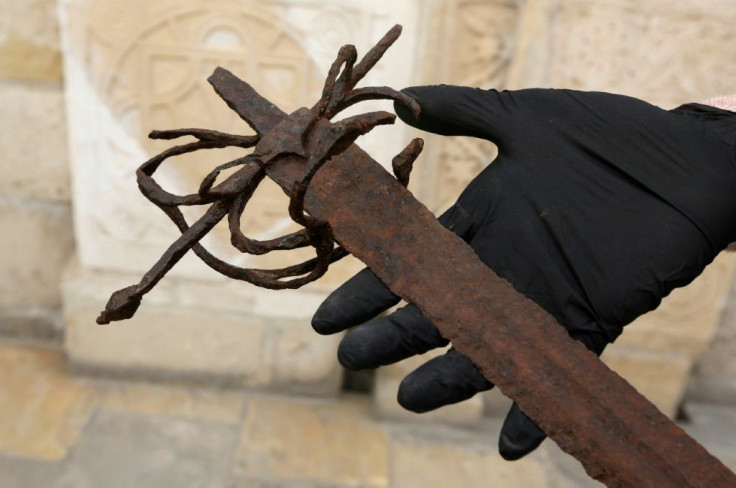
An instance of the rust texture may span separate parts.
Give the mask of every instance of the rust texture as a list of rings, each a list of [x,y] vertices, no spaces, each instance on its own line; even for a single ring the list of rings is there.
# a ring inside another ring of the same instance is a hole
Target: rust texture
[[[395,179],[352,141],[377,125],[394,122],[393,114],[373,112],[330,123],[331,118],[346,107],[363,100],[379,98],[395,99],[418,114],[420,108],[409,98],[389,88],[354,88],[401,32],[397,25],[358,64],[354,46],[343,46],[329,72],[321,100],[310,109],[301,108],[289,116],[231,73],[219,67],[208,80],[218,94],[257,134],[253,136],[236,136],[198,129],[152,132],[151,137],[169,139],[192,135],[197,141],[172,148],[141,165],[137,179],[142,192],[174,221],[182,234],[138,284],[115,292],[97,321],[101,323],[132,317],[142,298],[189,249],[215,270],[230,277],[270,288],[294,288],[321,276],[329,263],[350,252],[370,267],[393,292],[419,307],[458,351],[468,356],[488,379],[515,401],[561,448],[581,461],[590,476],[610,486],[645,487],[736,487],[736,476],[581,344],[574,341],[552,317],[485,266],[467,244],[439,224],[432,213],[405,188],[412,165],[423,145],[417,138],[393,160]],[[164,191],[151,176],[166,158],[196,150],[228,146],[254,148],[252,153],[218,167],[203,182],[197,194],[178,196]],[[240,228],[240,215],[257,185],[267,175],[290,196],[289,215],[305,229],[279,239],[261,242],[246,238]],[[216,258],[197,243],[216,223],[227,217],[233,245],[241,251],[260,255],[271,250],[313,246],[317,257],[304,263],[279,270],[240,269]],[[189,227],[177,206],[212,204],[204,216]],[[236,166],[242,167],[216,186],[214,181],[221,170]]]

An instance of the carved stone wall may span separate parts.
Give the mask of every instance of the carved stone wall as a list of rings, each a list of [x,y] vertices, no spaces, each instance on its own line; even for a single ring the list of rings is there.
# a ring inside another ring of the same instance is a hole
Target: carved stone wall
[[[74,247],[72,225],[65,113],[60,50],[54,0],[28,0],[23,2],[0,2],[0,155],[0,271],[0,334],[13,337],[58,341],[61,335],[59,282],[62,270]]]

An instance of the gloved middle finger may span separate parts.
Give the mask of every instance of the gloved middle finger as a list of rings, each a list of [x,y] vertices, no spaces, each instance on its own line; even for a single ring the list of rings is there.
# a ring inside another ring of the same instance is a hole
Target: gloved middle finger
[[[413,305],[408,305],[393,313],[373,320],[349,331],[342,340],[338,349],[338,360],[347,369],[356,370],[374,368],[400,361],[416,354],[421,354],[435,348],[447,345],[448,341],[442,337],[437,329],[428,319],[424,318]]]
[[[494,386],[480,373],[470,359],[451,348],[446,354],[431,359],[404,378],[400,385],[398,393],[398,402],[405,408],[413,412],[422,413],[447,405],[456,403],[469,399],[479,392],[490,390]]]
[[[369,268],[365,268],[358,273],[329,295],[318,308],[312,320],[312,326],[319,334],[331,334],[345,330],[365,322],[398,303],[401,299],[391,292]]]

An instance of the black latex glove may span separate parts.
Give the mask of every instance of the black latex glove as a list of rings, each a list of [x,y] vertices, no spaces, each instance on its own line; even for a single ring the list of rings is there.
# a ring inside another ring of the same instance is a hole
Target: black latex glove
[[[553,315],[577,339],[598,355],[637,316],[656,307],[673,288],[690,282],[736,235],[736,167],[732,164],[733,147],[722,142],[736,142],[736,114],[692,104],[668,112],[635,99],[602,93],[586,93],[561,90],[529,90],[501,92],[443,85],[403,90],[419,102],[423,117],[417,121],[403,107],[395,106],[400,119],[413,126],[437,134],[474,136],[497,143],[500,155],[465,190],[456,204],[438,219],[446,227],[467,241],[488,266]],[[367,268],[330,295],[315,314],[312,324],[318,333],[329,334],[355,327],[342,340],[338,353],[340,364],[349,369],[377,368],[448,344],[433,325],[410,304],[385,317],[373,318],[399,301]],[[432,359],[402,380],[397,401],[408,410],[423,412],[464,400],[494,386],[481,375],[468,358],[451,349],[445,355]],[[546,435],[514,404],[505,420],[499,440],[499,451],[505,459],[518,459],[536,448]]]

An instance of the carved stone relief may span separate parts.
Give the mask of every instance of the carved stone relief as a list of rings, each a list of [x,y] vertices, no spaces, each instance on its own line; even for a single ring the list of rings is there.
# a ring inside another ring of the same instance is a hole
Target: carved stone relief
[[[732,2],[681,2],[681,6],[671,2],[647,2],[632,6],[632,2],[625,0],[590,3],[575,0],[561,2],[553,20],[552,37],[555,41],[550,52],[550,83],[556,86],[593,90],[608,90],[639,97],[667,108],[689,101],[698,101],[716,94],[731,93],[735,90],[733,81],[736,77],[736,55],[732,49],[736,36],[733,26],[736,16],[736,5]]]
[[[85,266],[125,270],[145,270],[178,234],[171,225],[136,192],[134,170],[148,157],[171,145],[170,141],[150,141],[145,137],[150,130],[183,127],[206,127],[234,133],[250,133],[250,129],[225,106],[205,80],[217,65],[230,69],[287,112],[319,99],[325,74],[340,45],[352,41],[363,51],[390,26],[387,1],[369,7],[358,2],[234,1],[174,1],[62,0],[62,22],[66,38],[67,88],[70,110],[76,194],[77,237],[80,244],[80,261]],[[179,157],[160,171],[164,187],[183,194],[195,190],[200,180],[216,165],[242,155],[234,150],[211,150],[212,159],[203,161],[202,153]],[[263,184],[246,216],[248,233],[260,238],[289,230],[285,196],[275,185]],[[243,266],[253,260],[232,250],[223,225],[203,242],[223,257]],[[401,146],[387,144],[377,137],[362,144],[377,149],[376,159],[387,164]],[[217,279],[194,260],[186,259],[172,273]],[[382,77],[391,65],[389,58],[372,77]],[[199,215],[196,210],[190,210],[190,219]],[[399,142],[398,133],[387,138]]]
[[[220,2],[204,4],[197,1],[179,2],[174,7],[163,2],[144,3],[107,0],[80,6],[70,6],[69,20],[78,43],[71,51],[80,79],[70,76],[70,90],[88,89],[99,104],[98,112],[104,112],[93,143],[98,157],[91,161],[91,154],[80,155],[76,177],[80,184],[77,209],[92,231],[79,233],[83,263],[101,267],[116,266],[110,252],[118,244],[125,244],[125,252],[113,252],[128,270],[132,261],[140,267],[153,263],[152,247],[164,248],[176,235],[175,231],[136,194],[134,170],[148,156],[160,151],[171,143],[146,140],[149,130],[182,127],[207,127],[235,133],[251,132],[246,125],[223,106],[206,82],[206,78],[219,64],[247,78],[267,96],[288,111],[319,92],[321,81],[314,64],[307,55],[304,40],[291,33],[292,29],[267,10],[245,2]],[[240,156],[234,151],[213,151],[213,160],[202,163],[202,155],[179,158],[174,165],[163,169],[163,184],[178,192],[190,192],[213,165]],[[275,216],[273,210],[283,206],[280,191],[270,185],[259,192],[260,208],[250,216],[249,230],[256,234],[265,232]]]
[[[436,63],[430,63],[421,74],[421,84],[451,84],[500,89],[504,87],[513,52],[519,13],[518,1],[496,1],[460,0],[448,2],[440,2],[431,13],[432,26],[427,28],[429,33],[424,50],[424,55],[436,58]],[[494,144],[476,139],[455,137],[457,138],[432,138],[429,147],[435,147],[433,154],[429,152],[423,159],[428,171],[424,175],[424,186],[421,197],[433,210],[441,210],[451,205],[470,180],[495,158],[496,152]]]

